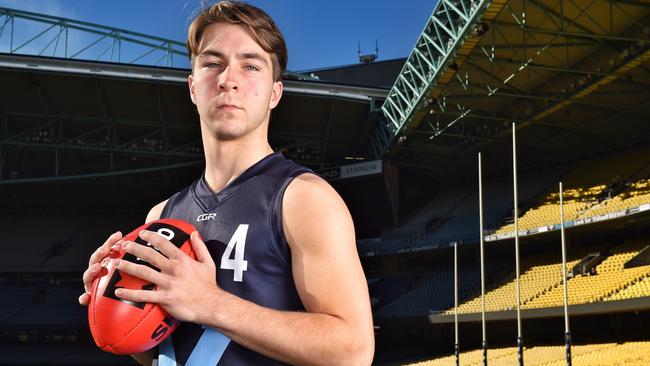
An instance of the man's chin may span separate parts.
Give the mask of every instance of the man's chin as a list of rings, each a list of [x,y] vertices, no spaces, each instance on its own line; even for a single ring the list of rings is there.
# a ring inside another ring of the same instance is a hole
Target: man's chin
[[[212,133],[213,137],[214,137],[219,140],[224,141],[229,141],[238,139],[242,137],[245,133],[245,131],[239,130],[217,130]]]

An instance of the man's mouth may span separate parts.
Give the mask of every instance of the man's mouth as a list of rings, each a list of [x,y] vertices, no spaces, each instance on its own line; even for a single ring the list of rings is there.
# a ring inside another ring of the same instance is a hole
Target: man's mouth
[[[231,104],[225,103],[223,104],[219,104],[217,107],[218,110],[225,111],[230,111],[238,110],[242,109],[238,106],[234,104]]]

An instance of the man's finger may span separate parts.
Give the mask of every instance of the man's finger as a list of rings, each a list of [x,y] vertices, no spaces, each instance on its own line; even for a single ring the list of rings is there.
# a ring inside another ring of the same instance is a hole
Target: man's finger
[[[83,273],[83,277],[82,275],[85,291],[89,291],[93,281],[101,272],[103,267],[100,263],[96,263],[92,265]]]
[[[141,264],[135,264],[128,261],[122,260],[116,260],[115,268],[121,272],[126,273],[143,280],[161,286],[166,284],[166,281],[164,275],[149,267],[145,265]]]
[[[100,261],[110,252],[112,246],[123,237],[120,231],[117,231],[110,236],[91,256],[89,260],[89,266]]]
[[[119,288],[115,290],[115,295],[120,298],[126,300],[134,302],[147,303],[156,303],[160,302],[160,294],[158,291],[146,290],[137,290],[131,289]]]
[[[171,266],[170,262],[168,258],[167,258],[156,250],[154,248],[129,241],[123,241],[122,246],[125,250],[127,252],[157,268],[164,272]]]
[[[84,306],[86,306],[89,304],[90,300],[90,293],[88,292],[86,292],[79,296],[79,303]]]
[[[153,246],[158,250],[165,256],[170,259],[174,260],[178,259],[182,255],[186,255],[170,241],[158,234],[147,230],[141,230],[138,236]]]
[[[193,231],[190,236],[191,245],[194,252],[198,261],[202,263],[210,263],[215,264],[207,248],[200,235],[197,231]]]

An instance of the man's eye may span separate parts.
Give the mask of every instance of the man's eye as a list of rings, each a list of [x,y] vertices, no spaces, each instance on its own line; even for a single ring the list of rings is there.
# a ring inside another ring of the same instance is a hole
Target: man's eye
[[[257,66],[253,65],[246,65],[245,68],[249,70],[258,71],[259,71],[259,68]]]
[[[209,63],[205,65],[206,67],[211,68],[217,68],[221,66],[221,64],[217,63]]]

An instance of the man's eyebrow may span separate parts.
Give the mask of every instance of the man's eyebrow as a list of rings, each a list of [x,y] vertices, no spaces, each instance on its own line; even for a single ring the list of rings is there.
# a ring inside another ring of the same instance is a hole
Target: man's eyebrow
[[[267,65],[267,61],[266,60],[263,56],[258,53],[253,52],[251,53],[240,53],[236,55],[236,58],[241,60],[252,59],[258,60],[262,62],[266,65]]]
[[[197,57],[199,57],[212,56],[222,58],[224,57],[224,54],[218,51],[214,50],[207,49],[199,53]]]
[[[268,64],[266,59],[260,54],[255,52],[245,52],[236,54],[236,58],[240,60],[253,59],[258,60],[262,62],[266,65]],[[198,57],[203,57],[212,56],[220,58],[225,58],[225,55],[221,52],[214,50],[207,49],[199,53]]]

